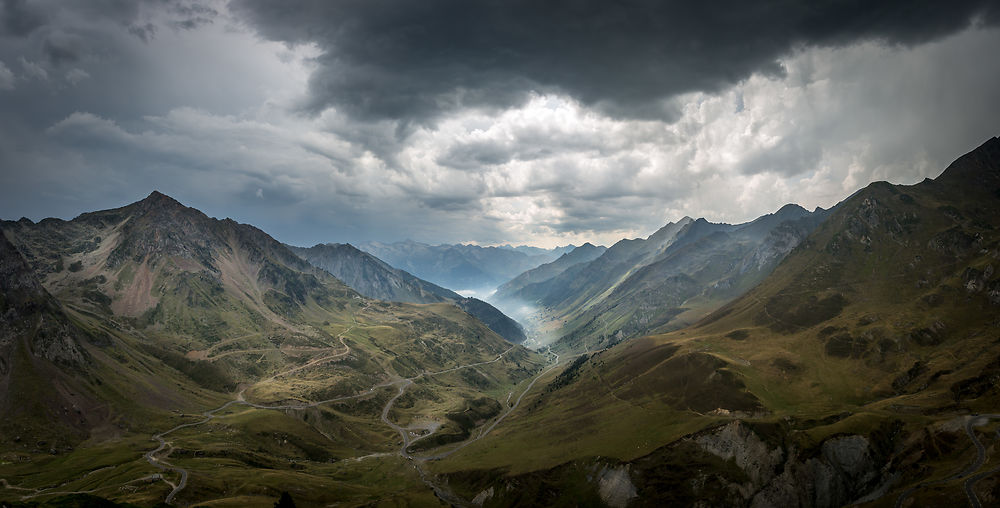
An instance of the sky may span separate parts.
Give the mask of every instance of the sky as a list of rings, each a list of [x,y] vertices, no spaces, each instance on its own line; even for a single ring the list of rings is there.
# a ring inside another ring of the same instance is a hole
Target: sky
[[[256,225],[281,241],[296,244],[412,240],[430,243],[526,244],[547,247],[641,237],[685,216],[732,223],[746,222],[789,203],[828,208],[874,180],[911,184],[937,175],[953,160],[1000,132],[1000,5],[987,1],[814,2],[537,0],[342,0],[336,1],[0,0],[0,219],[72,218],[82,212],[123,206],[158,190],[209,214]]]

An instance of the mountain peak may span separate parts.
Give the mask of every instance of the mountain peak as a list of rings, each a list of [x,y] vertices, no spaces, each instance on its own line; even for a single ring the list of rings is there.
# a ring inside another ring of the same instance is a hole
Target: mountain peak
[[[797,204],[793,203],[790,203],[783,206],[776,212],[777,214],[798,213],[808,213],[808,210]]]
[[[150,205],[163,206],[182,207],[184,206],[180,202],[173,198],[154,189],[148,196],[139,202],[140,203]]]

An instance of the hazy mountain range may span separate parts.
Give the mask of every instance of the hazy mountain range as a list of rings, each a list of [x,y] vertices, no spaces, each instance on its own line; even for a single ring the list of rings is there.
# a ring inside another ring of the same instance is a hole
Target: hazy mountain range
[[[820,209],[810,212],[796,205],[788,205],[775,212],[741,225],[718,224],[687,217],[663,227],[645,239],[622,240],[606,250],[593,248],[525,273],[500,287],[491,299],[501,307],[560,339],[561,346],[576,348],[605,345],[644,333],[674,329],[690,324],[757,284],[828,215],[829,211]]]
[[[484,247],[473,245],[430,245],[409,240],[395,243],[366,242],[360,243],[356,247],[375,256],[392,266],[406,271],[420,278],[462,293],[470,292],[477,296],[485,296],[498,286],[525,271],[554,260],[574,247],[570,245],[547,250],[530,247]]]
[[[98,504],[91,496],[142,505],[207,503],[271,506],[283,491],[302,505],[398,505],[781,506],[935,506],[967,500],[974,506],[1000,503],[998,408],[1000,404],[1000,273],[1000,139],[993,138],[951,164],[939,177],[909,186],[875,182],[826,211],[789,205],[746,224],[730,225],[685,217],[642,239],[624,240],[606,249],[587,244],[544,261],[510,249],[400,244],[385,248],[395,263],[337,243],[290,249],[253,226],[212,218],[156,192],[129,206],[80,215],[73,220],[3,221],[0,245],[0,501]],[[551,347],[534,352],[499,336],[486,308],[402,268],[406,245],[419,265],[467,275],[491,256],[508,261],[491,278],[523,262],[494,297],[533,308],[533,328],[552,335]]]

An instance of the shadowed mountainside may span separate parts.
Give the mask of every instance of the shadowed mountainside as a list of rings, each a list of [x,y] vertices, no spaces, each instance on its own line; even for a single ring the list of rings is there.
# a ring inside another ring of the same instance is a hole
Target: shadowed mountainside
[[[309,248],[288,246],[292,251],[313,265],[329,272],[366,297],[389,301],[412,303],[433,303],[448,302],[453,303],[479,320],[510,342],[522,343],[525,339],[524,331],[518,323],[487,303],[477,299],[464,297],[455,292],[420,279],[404,271],[392,267],[379,259],[348,244],[319,244]]]

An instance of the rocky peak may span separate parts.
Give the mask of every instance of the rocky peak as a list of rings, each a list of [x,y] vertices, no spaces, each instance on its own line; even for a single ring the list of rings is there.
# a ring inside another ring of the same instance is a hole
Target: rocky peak
[[[29,294],[40,293],[44,291],[19,251],[15,247],[0,230],[0,287],[3,287],[5,298],[10,298],[11,294]]]
[[[806,209],[799,205],[794,203],[790,203],[781,207],[775,214],[781,216],[788,215],[804,215],[809,213]]]
[[[163,255],[184,257],[196,260],[209,268],[213,268],[212,251],[225,242],[221,237],[223,221],[215,221],[196,209],[187,207],[170,197],[155,191],[145,199],[114,211],[121,221],[127,219],[121,230],[122,238],[119,244],[112,252],[108,259],[108,267],[114,267],[129,259],[139,262],[147,256],[158,257]]]

